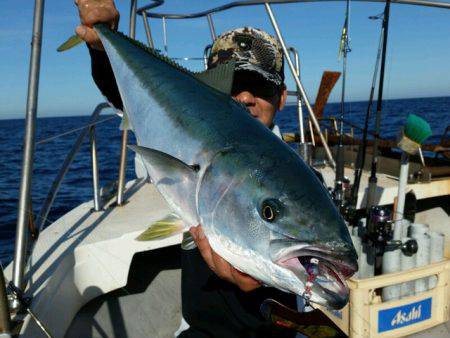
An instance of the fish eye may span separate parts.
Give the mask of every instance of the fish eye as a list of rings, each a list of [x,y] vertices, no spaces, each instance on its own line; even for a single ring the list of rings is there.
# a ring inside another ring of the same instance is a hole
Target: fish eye
[[[277,217],[280,213],[280,208],[281,210],[278,200],[269,199],[265,200],[262,204],[261,214],[262,218],[268,222],[272,222],[276,220]]]

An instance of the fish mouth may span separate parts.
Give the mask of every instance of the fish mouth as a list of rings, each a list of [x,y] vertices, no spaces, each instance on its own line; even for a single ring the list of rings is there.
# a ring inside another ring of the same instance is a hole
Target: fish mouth
[[[301,296],[310,297],[310,301],[334,309],[341,309],[346,305],[349,299],[349,289],[346,280],[352,276],[357,270],[357,263],[353,256],[352,250],[344,250],[338,251],[318,246],[306,246],[302,244],[292,247],[288,251],[284,251],[281,256],[273,262],[292,271],[305,285],[305,293]]]

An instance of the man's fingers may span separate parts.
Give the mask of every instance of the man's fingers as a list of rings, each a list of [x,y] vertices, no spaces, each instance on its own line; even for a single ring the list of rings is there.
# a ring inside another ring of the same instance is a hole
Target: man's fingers
[[[212,258],[215,269],[216,274],[221,278],[228,281],[233,282],[233,279],[231,273],[231,265],[221,257],[213,251],[212,252]]]
[[[261,286],[261,283],[249,276],[245,274],[234,268],[231,268],[231,274],[235,283],[236,284],[237,284],[240,289],[246,292],[248,292],[253,290]]]
[[[82,16],[80,11],[80,16],[82,23],[90,27],[91,27],[95,24],[100,23],[106,23],[112,28],[116,28],[116,24],[118,19],[118,12],[114,8],[106,7],[97,7],[91,9]]]
[[[113,29],[117,28],[117,26],[119,19],[119,14],[112,0],[76,0],[75,3],[79,9],[79,13],[80,19],[82,24],[91,27],[97,23],[105,23],[109,25]]]
[[[224,259],[213,251],[204,233],[200,224],[199,226],[190,228],[189,230],[203,258],[212,271],[216,273],[221,278],[237,285],[242,290],[247,292],[256,289],[262,285],[260,283],[251,277],[235,269]]]
[[[203,258],[209,267],[215,272],[215,266],[213,260],[212,254],[212,250],[207,239],[206,238],[200,225],[197,227],[193,227],[189,230],[193,236],[195,242]]]
[[[77,27],[75,31],[78,36],[92,47],[96,49],[103,50],[104,50],[101,42],[97,34],[94,29],[81,25]]]

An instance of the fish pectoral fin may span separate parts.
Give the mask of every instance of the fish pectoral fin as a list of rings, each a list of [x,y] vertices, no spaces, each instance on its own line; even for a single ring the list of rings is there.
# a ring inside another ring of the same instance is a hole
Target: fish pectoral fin
[[[149,228],[139,235],[136,239],[138,241],[147,241],[164,239],[183,232],[186,227],[184,223],[181,218],[174,214],[169,214],[164,218],[155,222]]]
[[[188,225],[196,225],[200,222],[197,215],[196,198],[196,189],[198,181],[198,172],[200,169],[199,165],[189,165],[182,161],[168,154],[157,150],[135,145],[129,147],[137,153],[141,155],[148,173],[158,190],[164,197],[175,213],[183,217]]]
[[[197,247],[195,242],[192,236],[189,232],[185,232],[184,234],[183,232],[183,239],[181,244],[181,248],[184,250],[191,250],[196,248]]]
[[[231,95],[231,91],[234,77],[235,61],[232,61],[225,64],[221,64],[216,67],[202,72],[196,73],[194,75],[197,79],[221,92],[227,95]]]
[[[74,35],[70,37],[65,41],[65,42],[60,45],[57,49],[58,52],[63,52],[68,50],[74,47],[83,42],[83,41],[78,35]]]
[[[188,172],[192,175],[197,173],[200,168],[198,164],[189,165],[178,159],[168,154],[155,149],[148,148],[136,145],[129,145],[128,147],[132,150],[141,155],[144,159],[148,161],[150,165],[163,169],[167,172],[181,171]]]

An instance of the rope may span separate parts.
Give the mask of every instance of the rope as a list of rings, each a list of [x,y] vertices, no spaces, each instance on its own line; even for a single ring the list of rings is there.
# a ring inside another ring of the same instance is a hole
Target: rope
[[[86,128],[91,127],[96,125],[110,120],[117,117],[114,115],[109,117],[102,120],[91,123],[77,128],[72,129],[68,131],[50,137],[36,142],[36,146],[37,145],[49,142],[60,137],[68,135],[76,132]]]

